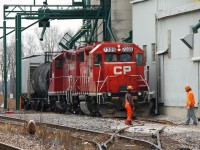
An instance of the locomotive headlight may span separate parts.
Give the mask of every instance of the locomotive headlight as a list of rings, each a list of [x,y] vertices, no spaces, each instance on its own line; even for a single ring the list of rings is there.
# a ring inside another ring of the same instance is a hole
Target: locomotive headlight
[[[140,92],[138,92],[138,94],[140,97],[142,93]]]
[[[109,92],[106,94],[109,96],[113,95]]]

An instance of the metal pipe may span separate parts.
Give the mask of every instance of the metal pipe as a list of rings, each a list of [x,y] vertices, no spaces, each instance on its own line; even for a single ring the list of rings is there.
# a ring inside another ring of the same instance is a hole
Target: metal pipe
[[[21,88],[21,64],[22,58],[21,60],[22,55],[21,42],[21,15],[16,15],[16,20],[15,18],[16,26],[16,33],[15,31],[16,35],[15,39],[16,41],[16,110],[19,110],[20,106],[19,104],[20,104]]]
[[[3,29],[4,39],[3,40],[4,44],[3,42],[4,46],[4,110],[8,109],[7,108],[7,52],[6,37],[6,21],[4,21],[3,24]]]
[[[200,84],[198,81],[198,115],[197,114],[198,117],[198,121],[200,118]],[[200,76],[200,68],[199,70],[200,64],[199,66],[200,63],[198,61],[198,80],[199,82]]]
[[[85,0],[85,5],[89,5],[87,6],[91,5],[91,0]]]
[[[160,113],[158,111],[158,98],[159,86],[160,83],[159,78],[159,63],[158,65],[159,61],[158,62],[159,57],[158,59],[159,56],[156,55],[155,58],[156,56],[156,89],[158,89],[156,92],[155,109],[155,114],[156,114]],[[158,0],[156,0],[155,5],[156,10],[155,11],[155,47],[156,45],[155,49],[157,52],[158,46],[158,20],[156,14],[158,10]]]
[[[44,25],[43,29],[41,34],[40,41],[43,41],[43,37],[46,30],[46,25]]]
[[[109,32],[111,37],[113,41],[116,41],[116,39],[111,29],[110,30],[110,25],[111,13],[111,9],[109,13],[108,19],[107,22],[108,20],[107,25],[108,32]]]

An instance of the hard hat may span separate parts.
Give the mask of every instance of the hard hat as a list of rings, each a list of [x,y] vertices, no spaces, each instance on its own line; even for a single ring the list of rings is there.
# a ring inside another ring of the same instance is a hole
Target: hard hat
[[[185,85],[185,90],[191,90],[191,88],[188,84],[186,87]]]
[[[133,88],[130,84],[129,86],[127,86],[128,91],[129,90],[133,90]]]

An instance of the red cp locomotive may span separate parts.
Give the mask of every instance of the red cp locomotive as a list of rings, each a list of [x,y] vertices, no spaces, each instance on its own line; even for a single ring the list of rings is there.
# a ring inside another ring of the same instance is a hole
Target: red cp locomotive
[[[149,90],[147,83],[144,79],[144,53],[136,44],[116,42],[103,42],[101,43],[95,43],[92,45],[83,46],[78,48],[62,52],[53,58],[48,77],[49,78],[48,85],[47,103],[51,110],[63,112],[67,110],[74,113],[97,114],[105,115],[106,114],[111,114],[116,116],[120,116],[121,112],[124,113],[124,96],[128,85],[133,85],[133,97],[136,101],[138,105],[143,105],[149,103],[148,96]],[[43,102],[42,106],[47,105]]]

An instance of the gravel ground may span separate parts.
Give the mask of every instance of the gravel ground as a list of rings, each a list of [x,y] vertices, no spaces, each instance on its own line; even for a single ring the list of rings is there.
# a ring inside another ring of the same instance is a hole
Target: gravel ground
[[[165,127],[161,134],[161,138],[162,148],[168,150],[173,150],[184,148],[189,148],[193,150],[200,150],[200,125],[194,126],[193,125],[187,126],[183,126],[184,120],[176,117],[161,116],[157,116],[150,119],[164,120],[171,121],[177,125],[161,124],[153,123],[142,121],[139,122],[144,124],[143,126],[137,126],[138,122],[133,122],[133,126],[131,126],[123,133],[132,137],[136,137],[140,139],[144,139],[156,143],[156,132],[164,127]],[[84,116],[60,114],[42,113],[38,114],[37,113],[33,114],[0,114],[0,116],[7,116],[22,119],[29,120],[33,119],[37,122],[44,123],[49,123],[76,128],[80,128],[98,131],[105,132],[109,132],[113,133],[116,129],[120,129],[125,127],[124,120],[116,119],[103,118],[99,118]],[[23,143],[23,140],[30,140],[30,145],[36,145],[36,149],[45,149],[41,147],[41,142],[39,138],[33,137],[25,135],[29,137],[24,137],[20,135],[8,135],[11,133],[0,133],[2,135],[0,139],[2,141],[7,141],[6,137],[11,137],[17,136],[19,140],[18,139],[17,143]]]

